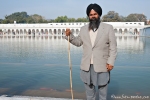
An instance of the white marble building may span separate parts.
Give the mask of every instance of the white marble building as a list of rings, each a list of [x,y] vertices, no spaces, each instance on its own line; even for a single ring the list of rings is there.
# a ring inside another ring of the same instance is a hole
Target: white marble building
[[[89,23],[85,22],[80,23],[75,22],[77,23],[52,23],[36,24],[0,24],[0,35],[5,35],[10,36],[17,35],[21,36],[28,35],[32,35],[36,36],[41,35],[54,35],[59,36],[60,34],[60,36],[64,35],[66,28],[70,28],[73,33],[73,34],[78,35],[80,31],[80,28],[85,25]],[[114,32],[115,30],[116,35],[123,35],[127,34],[138,35],[140,30],[141,29],[145,27],[144,22],[106,22],[104,23],[111,24],[114,28]]]

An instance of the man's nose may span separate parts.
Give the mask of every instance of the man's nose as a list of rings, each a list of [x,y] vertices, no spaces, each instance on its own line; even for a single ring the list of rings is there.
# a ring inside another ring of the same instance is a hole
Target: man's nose
[[[95,15],[92,15],[92,17],[95,17]]]

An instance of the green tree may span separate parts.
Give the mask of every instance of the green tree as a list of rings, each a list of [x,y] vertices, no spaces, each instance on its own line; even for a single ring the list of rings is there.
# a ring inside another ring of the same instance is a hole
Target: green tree
[[[127,22],[146,22],[147,19],[145,15],[143,14],[129,14],[126,19]]]
[[[55,19],[51,19],[46,21],[49,23],[53,23]]]
[[[26,17],[26,23],[35,23],[32,17],[30,15],[27,19]]]
[[[68,22],[75,22],[77,20],[74,18],[68,18]]]
[[[15,21],[18,23],[25,23],[26,22],[26,18],[28,18],[30,16],[26,13],[28,12],[18,12],[14,13],[10,15],[7,16],[6,14],[5,19],[9,20],[10,23],[13,23]]]
[[[122,22],[126,22],[126,17],[122,16],[118,16],[120,17],[120,21]]]
[[[61,16],[57,17],[55,20],[51,20],[51,22],[60,22],[58,23],[66,22],[87,22],[88,20],[89,19],[82,17],[84,18],[76,18],[78,19],[73,18],[69,18],[66,16]]]
[[[109,11],[107,14],[102,17],[102,21],[105,22],[117,22],[121,21],[120,16],[119,18],[119,14],[114,11]]]
[[[36,14],[30,15],[30,16],[26,13],[28,12],[16,12],[9,15],[7,15],[6,14],[5,19],[0,19],[0,23],[6,23],[4,24],[10,23],[14,23],[15,20],[18,23],[50,23],[57,22],[55,23],[71,22],[87,22],[89,21],[88,17],[78,18],[77,19],[73,18],[69,18],[66,16],[59,16],[55,19],[46,20],[43,16]],[[105,22],[143,22],[147,23],[147,17],[143,14],[129,14],[127,17],[121,16],[117,13],[114,11],[109,11],[106,15],[102,16],[102,21]]]
[[[0,23],[4,22],[3,21],[3,19],[0,19]]]
[[[85,17],[81,18],[77,18],[76,21],[77,22],[88,22],[88,18],[83,18]]]
[[[9,21],[11,20],[6,19],[5,19],[1,22],[4,24],[12,23]]]
[[[68,17],[66,16],[59,16],[53,21],[56,22],[62,22],[60,23],[64,22],[68,22]]]
[[[45,18],[40,15],[36,14],[29,16],[34,20],[31,22],[36,23],[41,23],[46,22]]]

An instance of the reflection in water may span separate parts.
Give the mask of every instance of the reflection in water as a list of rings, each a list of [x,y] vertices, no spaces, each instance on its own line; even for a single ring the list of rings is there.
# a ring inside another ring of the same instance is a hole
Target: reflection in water
[[[139,51],[143,51],[144,47],[145,39],[138,36],[116,36],[117,44],[118,49],[120,50],[125,49],[129,50],[130,48],[130,50]],[[63,40],[64,38],[64,36],[36,36],[38,37],[30,36],[24,36],[24,37],[22,36],[18,37],[20,36],[16,36],[10,37],[0,36],[1,39],[4,40],[9,40],[7,41],[12,40],[19,40],[21,41],[26,40],[24,41],[32,40],[36,40],[34,41],[38,40],[37,42],[40,40]]]
[[[150,37],[150,26],[149,28],[145,28],[141,30],[140,31],[140,35],[142,36],[146,36]]]
[[[128,50],[139,51],[143,51],[144,47],[145,40],[143,39],[145,38],[141,38],[138,36],[117,36],[117,46],[119,50],[124,50],[124,49]]]
[[[64,37],[59,36],[41,36],[35,37],[29,36],[21,37],[15,36],[11,38],[11,37],[0,36],[0,90],[0,94],[21,95],[32,95],[32,93],[27,91],[35,91],[33,96],[52,96],[50,95],[46,95],[45,92],[46,91],[53,94],[51,90],[55,90],[60,92],[64,92],[70,88],[69,79],[68,55],[67,48],[68,44]],[[142,37],[130,36],[117,36],[118,53],[114,69],[111,73],[111,83],[109,86],[109,95],[108,100],[112,100],[111,96],[112,94],[117,95],[123,95],[121,94],[130,95],[136,95],[136,93],[142,93],[138,95],[150,95],[150,88],[148,84],[150,83],[149,77],[150,75],[150,66],[149,68],[150,63],[149,59],[150,55],[150,38]],[[73,88],[75,92],[82,94],[85,92],[83,84],[80,79],[80,65],[82,53],[82,47],[78,48],[72,45],[71,46],[71,56],[73,67]],[[8,91],[1,91],[5,89]]]

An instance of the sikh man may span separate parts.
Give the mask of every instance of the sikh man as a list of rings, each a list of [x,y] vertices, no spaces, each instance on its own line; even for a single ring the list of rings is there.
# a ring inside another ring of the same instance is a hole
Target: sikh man
[[[84,83],[86,92],[86,96],[87,100],[96,100],[96,91],[95,87],[98,86],[99,98],[99,100],[107,100],[107,89],[110,78],[110,71],[113,69],[115,60],[117,55],[117,46],[116,39],[112,25],[106,24],[101,22],[100,19],[100,18],[102,14],[102,8],[97,4],[91,4],[87,7],[86,12],[86,13],[89,19],[89,24],[85,25],[86,26],[81,27],[79,35],[76,37],[71,33],[70,29],[66,29],[66,37],[65,37],[67,40],[67,36],[71,36],[69,38],[70,43],[78,47],[81,46],[83,47],[83,52],[81,64],[80,68],[81,70],[80,75],[81,79]]]

